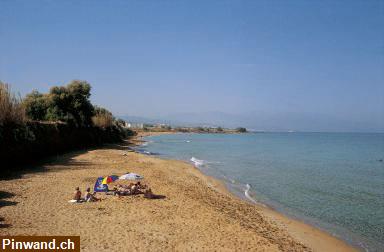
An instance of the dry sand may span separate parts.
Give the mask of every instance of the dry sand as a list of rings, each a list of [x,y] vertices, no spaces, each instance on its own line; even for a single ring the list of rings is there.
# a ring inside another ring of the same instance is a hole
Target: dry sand
[[[36,172],[26,173],[18,178],[0,181],[0,215],[2,222],[0,226],[0,235],[80,235],[82,251],[99,251],[104,248],[113,251],[235,251],[351,251],[355,250],[341,241],[317,229],[297,221],[289,219],[269,209],[254,205],[232,196],[218,180],[205,176],[189,164],[180,161],[164,160],[132,152],[127,152],[126,146],[110,146],[104,148],[70,153],[60,156],[40,167]],[[76,186],[80,186],[83,192],[87,186],[92,188],[97,177],[112,174],[122,174],[128,171],[142,174],[154,193],[164,195],[164,199],[151,200],[143,198],[142,195],[117,197],[100,194],[101,202],[74,204],[68,203]]]

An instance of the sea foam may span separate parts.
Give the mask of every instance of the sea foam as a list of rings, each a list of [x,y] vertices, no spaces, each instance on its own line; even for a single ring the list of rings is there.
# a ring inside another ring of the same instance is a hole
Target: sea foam
[[[246,188],[244,192],[245,195],[247,199],[254,203],[257,203],[257,201],[252,198],[249,193],[250,189],[251,191],[251,186],[248,184],[246,184]]]
[[[194,157],[193,157],[189,160],[194,163],[195,167],[200,167],[204,165],[205,163],[205,161],[203,160],[198,159]]]

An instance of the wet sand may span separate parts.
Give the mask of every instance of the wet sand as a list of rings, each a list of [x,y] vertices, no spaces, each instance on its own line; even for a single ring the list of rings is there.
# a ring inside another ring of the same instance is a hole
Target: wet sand
[[[36,172],[23,174],[20,178],[0,181],[0,216],[3,220],[0,229],[0,235],[80,235],[82,251],[96,251],[102,249],[113,251],[171,251],[244,251],[354,251],[352,247],[324,232],[305,224],[288,218],[270,209],[249,203],[230,194],[221,182],[205,175],[188,163],[172,160],[166,160],[127,151],[127,146],[112,145],[104,148],[70,153],[57,157],[39,168]],[[68,203],[76,186],[80,186],[83,192],[87,186],[92,188],[97,177],[113,174],[119,175],[126,172],[134,172],[143,175],[147,184],[151,187],[154,193],[165,196],[164,199],[149,200],[140,195],[120,197],[108,196],[102,193],[97,196],[103,198],[101,202],[75,204]]]

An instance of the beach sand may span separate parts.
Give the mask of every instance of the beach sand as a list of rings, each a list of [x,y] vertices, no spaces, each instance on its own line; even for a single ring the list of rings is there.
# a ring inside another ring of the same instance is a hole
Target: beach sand
[[[17,178],[0,181],[0,235],[81,235],[81,251],[98,251],[104,248],[113,251],[234,251],[354,251],[352,247],[322,231],[300,222],[288,218],[270,209],[252,204],[231,195],[221,182],[206,176],[190,164],[181,161],[165,160],[127,151],[127,146],[119,145],[112,145],[103,148],[69,153],[52,159],[31,173],[26,173]],[[75,187],[79,186],[83,192],[87,186],[92,188],[97,177],[112,174],[122,174],[126,172],[134,172],[143,175],[147,184],[151,187],[154,193],[165,196],[164,199],[148,200],[141,195],[118,197],[97,194],[103,199],[101,202],[72,204],[67,201],[71,199]]]

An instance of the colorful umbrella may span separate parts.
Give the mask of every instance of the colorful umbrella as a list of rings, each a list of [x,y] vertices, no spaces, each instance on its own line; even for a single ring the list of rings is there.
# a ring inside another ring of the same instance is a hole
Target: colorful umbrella
[[[111,175],[109,176],[108,176],[103,179],[102,184],[107,184],[112,182],[118,179],[119,177],[115,175]]]

